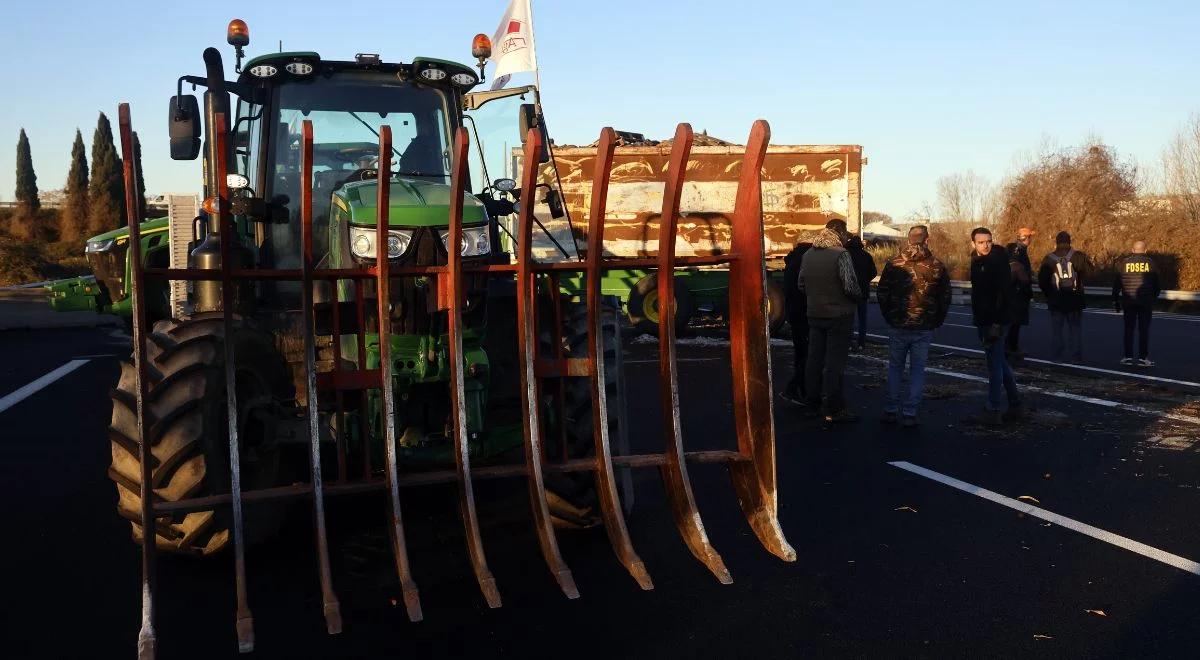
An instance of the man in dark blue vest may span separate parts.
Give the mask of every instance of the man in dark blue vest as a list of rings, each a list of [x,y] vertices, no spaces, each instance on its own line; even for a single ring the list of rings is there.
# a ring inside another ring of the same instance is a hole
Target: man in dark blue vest
[[[1136,241],[1132,247],[1132,253],[1119,260],[1116,265],[1116,275],[1112,291],[1116,311],[1124,311],[1124,356],[1120,362],[1126,365],[1153,366],[1154,362],[1148,358],[1150,324],[1154,303],[1161,290],[1159,275],[1154,261],[1146,254],[1147,248],[1145,241]],[[1138,359],[1133,359],[1133,335],[1136,326],[1138,337]]]

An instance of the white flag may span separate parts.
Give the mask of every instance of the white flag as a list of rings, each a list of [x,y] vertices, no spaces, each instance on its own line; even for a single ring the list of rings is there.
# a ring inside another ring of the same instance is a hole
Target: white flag
[[[491,59],[494,65],[493,75],[494,81],[491,89],[498,89],[508,82],[513,72],[533,71],[537,69],[530,0],[510,0],[509,6],[502,18],[493,38],[493,49]]]

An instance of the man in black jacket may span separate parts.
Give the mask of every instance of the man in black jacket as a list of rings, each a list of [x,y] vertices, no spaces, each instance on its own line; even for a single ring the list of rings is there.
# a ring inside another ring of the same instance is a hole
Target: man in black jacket
[[[794,351],[792,376],[779,396],[790,403],[802,404],[806,398],[805,377],[809,339],[809,328],[807,316],[807,302],[804,290],[798,286],[801,263],[804,255],[812,246],[812,242],[800,242],[785,256],[784,282],[786,315],[790,326]]]
[[[873,257],[866,250],[861,237],[857,236],[851,236],[846,246],[852,261],[857,280],[863,293],[858,302],[857,311],[857,341],[853,342],[858,351],[862,351],[865,347],[866,339],[868,304],[870,283],[878,273]]]
[[[1116,265],[1116,275],[1112,289],[1114,304],[1117,311],[1124,309],[1124,356],[1120,362],[1126,365],[1153,366],[1154,362],[1148,358],[1149,332],[1154,302],[1161,290],[1158,272],[1155,263],[1146,253],[1146,242],[1138,241],[1133,244],[1131,254],[1119,260]],[[1133,334],[1136,325],[1139,341],[1137,361],[1133,357]]]
[[[974,250],[971,265],[972,305],[973,320],[984,348],[989,381],[987,402],[985,408],[988,423],[1000,423],[1002,419],[1002,397],[1007,394],[1009,416],[1020,415],[1021,398],[1010,366],[1007,361],[1004,349],[1004,338],[1012,319],[1012,297],[1014,292],[1011,281],[1011,272],[1007,255],[1004,250],[994,249],[992,235],[988,228],[980,227],[973,230],[971,236]]]

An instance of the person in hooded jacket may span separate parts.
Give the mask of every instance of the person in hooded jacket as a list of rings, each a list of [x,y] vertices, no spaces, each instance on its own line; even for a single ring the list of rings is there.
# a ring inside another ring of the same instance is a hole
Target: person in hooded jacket
[[[1154,303],[1161,291],[1159,275],[1155,262],[1147,253],[1146,242],[1138,240],[1132,245],[1132,253],[1119,260],[1116,265],[1116,276],[1112,290],[1115,309],[1124,313],[1124,356],[1120,362],[1126,365],[1153,366],[1154,362],[1148,358],[1150,327]],[[1138,337],[1138,359],[1133,358],[1133,337],[1136,326]]]
[[[850,255],[843,246],[850,237],[844,220],[830,220],[814,239],[812,246],[802,257],[798,284],[806,293],[808,325],[810,329],[806,376],[806,391],[811,411],[819,410],[827,423],[856,421],[859,417],[846,409],[843,388],[843,376],[848,354],[856,309],[862,295]]]
[[[859,236],[855,235],[850,237],[846,245],[847,251],[850,255],[857,280],[863,293],[859,300],[857,307],[857,340],[854,347],[860,351],[865,348],[867,327],[868,295],[870,284],[878,273],[873,257],[866,250],[862,240]]]
[[[877,287],[877,300],[884,319],[890,326],[887,390],[882,422],[895,423],[899,416],[904,427],[913,427],[918,424],[918,409],[922,396],[925,366],[934,329],[943,325],[951,303],[952,293],[948,271],[927,246],[928,231],[923,225],[910,228],[909,242],[900,253],[886,263]],[[902,378],[906,361],[909,365],[909,389],[901,407]]]

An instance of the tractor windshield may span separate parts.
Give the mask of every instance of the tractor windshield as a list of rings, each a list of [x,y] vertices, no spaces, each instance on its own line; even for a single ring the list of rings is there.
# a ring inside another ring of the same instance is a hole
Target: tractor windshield
[[[271,198],[287,197],[292,223],[272,228],[271,240],[275,263],[282,268],[297,261],[299,254],[300,145],[303,120],[313,123],[313,221],[318,254],[323,252],[332,194],[349,182],[375,177],[380,127],[391,126],[393,143],[392,175],[448,183],[450,127],[447,114],[452,102],[443,90],[400,80],[394,73],[349,70],[301,82],[292,80],[275,88],[273,120],[265,129],[271,132],[268,149],[274,156],[265,173],[270,180],[263,182]]]

